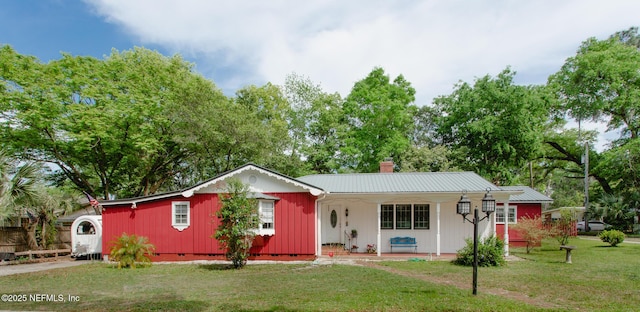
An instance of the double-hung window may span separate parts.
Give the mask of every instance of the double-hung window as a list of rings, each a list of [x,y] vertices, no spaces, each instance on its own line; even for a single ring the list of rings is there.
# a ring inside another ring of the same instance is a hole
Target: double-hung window
[[[260,221],[257,235],[275,235],[275,223],[274,204],[274,200],[259,200],[259,215]]]
[[[430,229],[429,204],[385,204],[381,206],[380,225],[381,229]]]
[[[430,227],[429,208],[430,208],[429,204],[415,204],[414,207],[414,229],[429,229]]]
[[[496,223],[499,223],[504,224],[505,222],[505,211],[504,206],[500,206],[496,207]],[[515,224],[516,222],[517,208],[514,206],[509,206],[508,211],[508,222],[511,224]]]
[[[394,227],[394,205],[381,205],[381,229],[393,229]]]
[[[397,205],[396,206],[396,229],[411,229],[411,215],[412,205],[410,204],[399,204]]]
[[[172,226],[179,231],[186,229],[190,224],[190,202],[184,201],[186,202],[172,202]]]

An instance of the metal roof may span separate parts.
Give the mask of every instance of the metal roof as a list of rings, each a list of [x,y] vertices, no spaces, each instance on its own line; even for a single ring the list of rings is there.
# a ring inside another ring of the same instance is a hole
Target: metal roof
[[[266,168],[250,163],[244,165],[235,169],[220,174],[213,178],[188,188],[182,190],[139,197],[104,201],[100,201],[100,205],[104,207],[128,204],[134,205],[138,203],[177,196],[190,197],[198,190],[213,184],[220,180],[233,176],[246,170],[256,170],[269,176],[295,185],[309,191],[311,194],[316,195],[323,193],[323,190],[319,189],[315,186],[309,184],[303,181],[295,179]],[[259,199],[268,199],[279,200],[279,198],[259,193],[254,194],[249,195]]]
[[[501,189],[510,191],[513,190],[522,190],[524,193],[517,195],[512,195],[509,202],[552,202],[553,199],[527,186],[502,186]]]
[[[248,193],[247,194],[247,198],[259,199],[263,199],[279,201],[280,199],[280,198],[273,196],[265,194],[258,192],[250,192]]]
[[[469,191],[469,192],[490,190],[495,191],[502,190],[496,186],[475,173],[471,172],[414,172],[412,173],[366,173],[344,174],[319,174],[300,177],[298,180],[318,187],[330,193],[396,193],[409,192],[413,193],[436,192],[458,192]]]

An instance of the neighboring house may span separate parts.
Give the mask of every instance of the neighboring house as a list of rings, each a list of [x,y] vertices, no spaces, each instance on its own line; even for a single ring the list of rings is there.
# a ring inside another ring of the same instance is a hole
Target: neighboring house
[[[103,251],[107,255],[113,240],[123,233],[145,236],[156,246],[154,260],[224,259],[224,252],[213,237],[219,222],[214,213],[220,209],[219,196],[225,192],[226,179],[235,178],[250,186],[251,196],[259,200],[261,224],[250,254],[250,259],[312,259],[322,254],[322,245],[341,244],[349,247],[358,246],[352,251],[365,252],[367,245],[377,245],[377,254],[392,252],[388,241],[393,237],[415,237],[417,244],[417,252],[438,255],[442,253],[454,253],[465,245],[465,239],[473,235],[473,225],[456,213],[456,204],[464,192],[472,202],[472,207],[478,207],[488,190],[499,203],[508,202],[510,196],[523,193],[520,189],[499,188],[473,172],[392,173],[393,162],[382,162],[380,173],[358,174],[323,174],[292,178],[253,164],[248,164],[220,175],[210,180],[184,190],[137,198],[103,201]],[[495,233],[495,215],[479,224],[479,232],[483,237]],[[350,237],[354,228],[358,234],[356,238]],[[409,248],[397,250],[403,252],[414,252]]]
[[[553,202],[551,198],[527,186],[504,186],[500,189],[507,190],[522,190],[523,194],[512,195],[508,203],[508,215],[505,215],[505,203],[497,203],[495,220],[496,224],[496,232],[498,236],[506,241],[505,236],[508,237],[508,244],[512,247],[526,247],[527,243],[522,237],[520,233],[515,230],[512,226],[517,224],[518,221],[526,217],[532,218],[541,217],[543,206]]]
[[[546,210],[543,210],[542,215],[543,221],[548,222],[556,221],[561,218],[562,210],[568,210],[573,211],[576,222],[579,221],[584,221],[585,206],[580,207],[564,207]]]

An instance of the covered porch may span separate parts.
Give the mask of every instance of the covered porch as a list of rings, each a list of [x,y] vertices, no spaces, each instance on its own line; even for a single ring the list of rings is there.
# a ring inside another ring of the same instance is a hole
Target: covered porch
[[[348,260],[379,261],[407,261],[415,259],[421,261],[451,261],[455,259],[457,253],[442,253],[438,255],[431,253],[395,252],[391,253],[382,253],[379,256],[377,253],[359,252],[352,252],[339,245],[324,245],[322,248],[322,254],[318,257],[325,259]]]
[[[456,213],[456,206],[463,192],[437,193],[397,194],[358,196],[343,194],[328,194],[324,199],[317,202],[318,233],[317,242],[318,256],[327,256],[330,250],[334,255],[360,257],[390,257],[436,259],[443,257],[451,258],[466,244],[465,239],[473,237],[473,227],[471,223],[463,221],[462,216]],[[496,233],[495,213],[479,224],[479,237],[486,237]],[[470,198],[473,215],[473,208],[481,206],[482,198],[487,194],[486,190],[465,193]],[[409,237],[415,239],[415,246],[391,246],[390,240],[397,237]],[[503,191],[496,187],[491,193],[498,202],[507,205],[511,191]]]

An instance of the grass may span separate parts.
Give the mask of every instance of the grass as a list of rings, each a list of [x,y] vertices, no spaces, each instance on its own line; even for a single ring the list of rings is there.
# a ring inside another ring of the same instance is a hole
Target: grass
[[[640,300],[640,270],[638,270],[638,258],[640,254],[640,244],[623,243],[617,247],[611,247],[607,244],[597,240],[572,238],[569,243],[578,247],[572,253],[572,264],[565,263],[565,251],[559,250],[559,244],[553,240],[546,240],[541,248],[537,248],[528,255],[524,249],[512,250],[512,254],[525,259],[525,261],[513,261],[502,267],[479,268],[478,278],[479,292],[488,292],[507,293],[507,297],[517,298],[525,302],[538,302],[540,306],[558,310],[603,311],[637,311]],[[408,271],[425,275],[437,280],[464,281],[471,287],[471,272],[468,267],[466,277],[461,275],[461,268],[444,263],[431,263],[425,264],[406,262],[389,263],[384,264],[398,270]]]
[[[63,269],[0,277],[0,294],[24,295],[39,294],[63,295],[66,302],[0,302],[0,310],[131,311],[432,311],[538,311],[542,310],[567,311],[632,311],[640,300],[640,274],[637,267],[640,244],[623,243],[618,247],[606,247],[605,243],[583,239],[572,239],[570,243],[578,247],[573,253],[573,264],[564,264],[564,251],[560,251],[557,244],[550,240],[530,254],[515,249],[513,253],[528,260],[510,262],[504,267],[479,269],[479,296],[471,295],[471,268],[438,261],[428,262],[392,261],[373,264],[369,266],[292,264],[278,264],[250,265],[241,270],[233,270],[224,265],[160,264],[140,269],[118,269],[100,262]],[[71,302],[65,299],[70,295],[77,296],[79,302]]]

